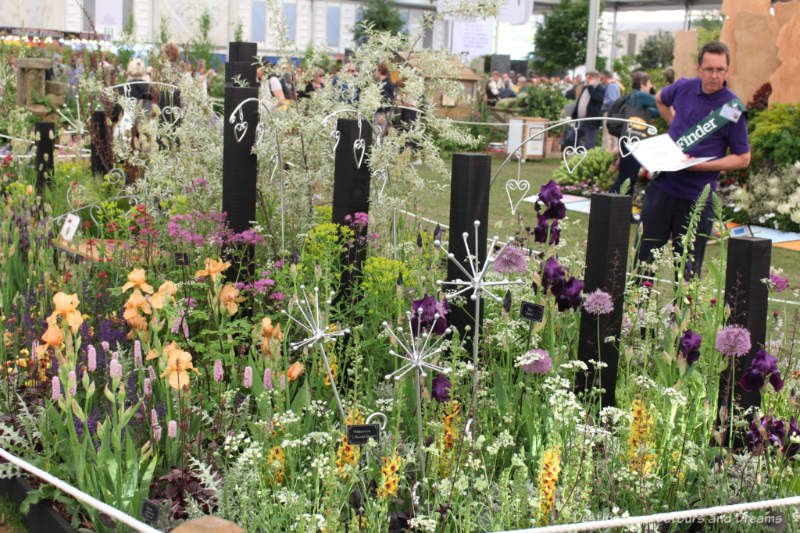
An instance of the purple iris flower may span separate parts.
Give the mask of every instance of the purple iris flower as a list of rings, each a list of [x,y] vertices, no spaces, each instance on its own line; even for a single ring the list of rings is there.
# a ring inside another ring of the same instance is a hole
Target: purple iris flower
[[[687,364],[691,365],[699,359],[700,353],[700,348],[702,340],[701,336],[690,329],[687,329],[679,341],[679,350],[685,356]]]
[[[445,300],[439,301],[433,297],[426,294],[423,299],[413,301],[413,309],[411,323],[412,330],[415,336],[419,336],[422,331],[432,327],[433,332],[440,335],[444,333],[447,327],[446,315],[451,311],[449,305]],[[438,319],[434,316],[438,314]]]
[[[432,381],[432,393],[434,398],[441,403],[450,401],[450,390],[452,385],[448,378],[443,374],[437,374]]]
[[[781,378],[777,365],[778,358],[773,356],[761,348],[753,358],[750,370],[743,374],[739,382],[740,386],[746,391],[752,392],[761,389],[765,384],[767,376],[776,393],[780,392],[784,384]]]
[[[581,294],[585,284],[572,276],[563,286],[556,298],[556,302],[558,306],[559,311],[563,312],[569,309],[577,310],[581,303]]]

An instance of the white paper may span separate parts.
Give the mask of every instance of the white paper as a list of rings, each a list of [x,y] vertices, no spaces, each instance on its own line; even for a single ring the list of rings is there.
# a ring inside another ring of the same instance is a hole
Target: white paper
[[[692,158],[682,152],[680,148],[671,138],[668,134],[662,134],[657,136],[638,141],[632,148],[632,154],[648,172],[655,172],[678,171],[695,165],[699,163],[716,159],[715,157],[704,157]]]
[[[78,215],[70,213],[65,217],[65,221],[60,232],[62,238],[67,241],[71,241],[73,238],[80,224],[80,218]]]

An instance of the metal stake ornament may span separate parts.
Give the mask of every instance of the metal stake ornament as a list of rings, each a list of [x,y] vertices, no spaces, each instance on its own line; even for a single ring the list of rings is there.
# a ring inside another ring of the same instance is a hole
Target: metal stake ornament
[[[487,256],[482,266],[476,253],[479,248],[478,237],[478,229],[481,221],[474,220],[475,233],[474,246],[475,253],[471,253],[468,240],[469,236],[467,232],[461,234],[467,254],[466,259],[470,268],[469,272],[455,257],[455,254],[446,250],[439,239],[433,243],[446,253],[448,260],[457,266],[466,276],[466,280],[459,279],[451,281],[436,280],[438,284],[446,288],[449,287],[457,289],[454,293],[445,294],[448,299],[471,291],[470,299],[475,302],[474,313],[473,346],[473,385],[472,404],[473,418],[475,415],[477,403],[478,369],[478,353],[480,342],[480,334],[479,330],[482,294],[488,295],[498,302],[502,302],[502,298],[492,292],[492,288],[524,283],[521,279],[511,280],[505,279],[498,281],[486,281],[485,278],[489,268],[513,241],[513,237],[509,237],[507,241],[496,254]],[[493,250],[499,239],[498,236],[493,236],[488,250]]]
[[[280,312],[297,324],[310,335],[301,341],[290,343],[290,348],[295,351],[305,347],[312,347],[318,343],[326,372],[331,385],[343,425],[346,426],[346,417],[325,349],[325,342],[334,341],[338,337],[351,333],[349,328],[332,331],[327,323],[327,318],[334,294],[333,290],[329,293],[329,297],[326,301],[327,309],[321,313],[319,303],[319,288],[314,286],[314,293],[310,299],[305,287],[301,284],[300,289],[304,298],[294,301],[302,316],[302,320],[297,319],[284,310]]]
[[[439,320],[444,320],[438,313],[434,313],[434,320],[423,336],[421,334],[423,309],[421,307],[417,310],[416,337],[412,323],[412,313],[407,310],[408,338],[400,334],[400,328],[396,332],[385,320],[382,324],[391,336],[402,348],[403,353],[397,352],[392,349],[388,350],[390,354],[406,362],[400,368],[385,376],[386,380],[394,379],[398,381],[414,369],[416,400],[416,411],[418,430],[418,451],[421,470],[424,477],[425,469],[423,438],[421,391],[421,379],[427,375],[425,369],[446,374],[450,373],[452,369],[429,362],[428,359],[442,352],[444,348],[442,345],[446,337],[452,330],[448,328],[436,339],[431,342],[436,324]]]

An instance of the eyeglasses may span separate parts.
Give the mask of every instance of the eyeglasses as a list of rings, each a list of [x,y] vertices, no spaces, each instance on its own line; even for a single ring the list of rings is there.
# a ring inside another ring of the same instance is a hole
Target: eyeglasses
[[[705,67],[701,69],[704,74],[709,75],[715,75],[713,74],[720,75],[720,76],[726,73],[728,69],[726,68],[719,68]]]

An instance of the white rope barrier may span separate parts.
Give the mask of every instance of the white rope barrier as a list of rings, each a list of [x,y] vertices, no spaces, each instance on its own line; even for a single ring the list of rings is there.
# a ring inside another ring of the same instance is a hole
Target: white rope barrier
[[[732,505],[717,506],[700,509],[662,513],[633,517],[626,517],[577,523],[495,532],[498,533],[564,533],[582,531],[592,531],[602,529],[615,528],[673,521],[687,522],[695,519],[768,508],[800,505],[800,496],[767,500]]]
[[[19,458],[8,452],[4,449],[0,447],[0,456],[7,461],[51,484],[62,491],[78,500],[83,502],[93,507],[99,511],[132,528],[137,531],[144,533],[161,533],[160,531],[142,522],[99,500],[75,488],[63,481]]]

